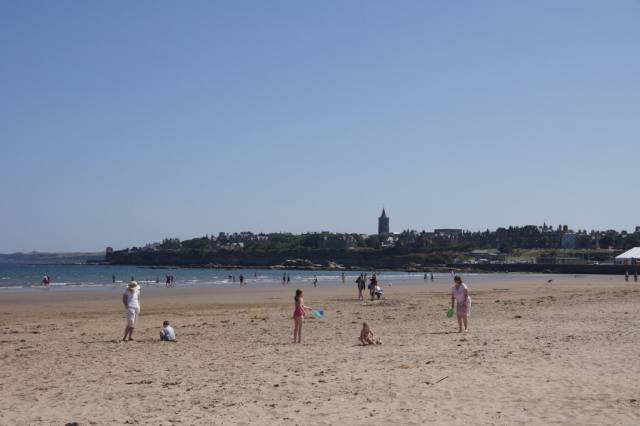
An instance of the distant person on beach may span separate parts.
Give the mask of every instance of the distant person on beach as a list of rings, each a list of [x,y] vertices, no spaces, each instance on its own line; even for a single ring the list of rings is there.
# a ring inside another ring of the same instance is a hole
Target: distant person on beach
[[[294,299],[295,305],[293,316],[294,322],[294,343],[301,343],[302,329],[303,319],[306,315],[306,310],[311,308],[305,306],[303,299],[303,292],[301,289],[297,289]]]
[[[174,329],[171,326],[169,320],[164,320],[162,328],[160,332],[160,340],[163,341],[174,342],[176,341],[176,337]]]
[[[365,280],[363,274],[361,273],[359,277],[356,280],[356,282],[358,290],[358,300],[363,300],[363,292],[366,286]]]
[[[314,287],[317,287],[318,279],[316,275],[314,275],[313,283]]]
[[[629,280],[629,272],[627,271],[625,271],[625,282],[628,282]]]
[[[124,335],[123,340],[133,340],[132,335],[136,320],[140,312],[140,301],[139,297],[140,293],[140,288],[138,284],[134,279],[129,284],[122,296],[123,304],[126,310],[127,324]]]
[[[634,271],[634,282],[638,282],[638,273],[637,271],[638,270]]]
[[[43,275],[42,284],[44,286],[49,286],[51,279],[48,275],[48,273],[46,273]]]
[[[289,274],[287,274],[287,284],[290,284],[291,280],[291,278]]]
[[[369,327],[368,323],[364,322],[363,325],[360,335],[359,339],[363,346],[377,344],[381,344],[381,343],[380,339],[376,340],[375,339],[373,330]]]
[[[168,275],[166,275],[165,286],[167,289],[170,285],[170,276]]]
[[[430,273],[430,279],[432,283],[434,281],[434,277],[433,273]]]
[[[470,313],[471,300],[469,296],[468,287],[462,281],[460,276],[456,275],[454,278],[454,286],[452,287],[451,300],[451,308],[453,309],[455,303],[455,306],[459,328],[459,332],[463,332],[463,323],[464,325],[464,331],[467,332],[468,322],[468,317]]]
[[[368,287],[370,293],[370,297],[372,301],[374,300],[376,287],[378,286],[378,283],[376,273],[374,273],[371,278],[370,281],[370,283]]]
[[[427,281],[427,275],[425,272],[423,280],[426,281]]]
[[[116,281],[116,277],[115,274],[112,274],[112,282],[114,285]]]
[[[376,285],[374,288],[374,297],[378,299],[379,301],[383,294],[383,291],[379,285]]]
[[[286,282],[286,273],[284,273],[283,276],[282,281],[282,285],[285,286]]]
[[[342,272],[341,277],[342,282],[344,285],[345,281],[345,274],[346,273]]]
[[[241,286],[244,285],[244,277],[242,273],[241,273],[239,277],[239,281]]]

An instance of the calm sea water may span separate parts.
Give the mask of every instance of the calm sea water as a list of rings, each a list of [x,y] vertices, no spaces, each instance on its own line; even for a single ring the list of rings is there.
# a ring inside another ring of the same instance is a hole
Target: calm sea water
[[[243,274],[247,283],[257,285],[276,285],[282,283],[282,278],[285,273],[290,276],[292,284],[312,283],[316,275],[320,284],[341,284],[341,271],[308,271],[290,270],[290,271],[255,269],[234,270],[197,268],[156,268],[128,266],[80,265],[28,265],[0,264],[0,289],[6,290],[17,289],[40,289],[42,278],[45,273],[51,277],[50,288],[72,288],[113,286],[113,276],[117,285],[124,285],[134,278],[143,286],[157,286],[164,287],[166,275],[173,275],[175,286],[211,286],[238,285],[239,274]],[[396,282],[422,279],[423,274],[394,272],[386,272],[381,275]],[[361,271],[345,271],[345,282],[352,285]],[[370,275],[372,271],[364,271]]]
[[[48,291],[57,291],[86,289],[90,290],[114,286],[113,276],[115,276],[115,286],[123,286],[132,278],[136,279],[141,286],[164,287],[166,275],[173,275],[175,287],[239,286],[238,276],[242,273],[248,285],[269,286],[281,285],[283,274],[290,274],[292,286],[312,285],[315,275],[318,279],[318,285],[342,285],[341,271],[304,271],[294,270],[290,271],[255,269],[235,270],[195,268],[191,269],[124,266],[80,265],[24,265],[0,264],[0,293],[10,291],[43,291],[41,284],[43,274],[47,273],[51,277],[52,281]],[[416,282],[423,282],[424,273],[388,272],[378,272],[382,285]],[[467,283],[526,279],[530,279],[535,274],[467,274],[463,277]],[[365,272],[371,275],[372,271],[345,271],[345,285],[353,285],[360,272]],[[452,281],[452,275],[448,273],[434,273],[435,283],[447,283]],[[551,275],[540,275],[540,279],[548,279]]]

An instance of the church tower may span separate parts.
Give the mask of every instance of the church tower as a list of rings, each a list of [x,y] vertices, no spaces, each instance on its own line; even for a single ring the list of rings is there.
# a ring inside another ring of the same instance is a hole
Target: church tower
[[[389,234],[389,217],[387,217],[384,207],[381,215],[378,219],[378,235],[382,235]]]

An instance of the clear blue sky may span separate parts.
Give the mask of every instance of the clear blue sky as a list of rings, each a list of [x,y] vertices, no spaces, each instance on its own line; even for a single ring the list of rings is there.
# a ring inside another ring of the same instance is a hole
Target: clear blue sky
[[[474,230],[509,225],[565,223],[575,228],[630,229],[640,224],[638,193],[640,156],[640,2],[633,0],[599,1],[289,1],[128,1],[13,1],[0,2],[0,200],[0,252],[98,250],[108,245],[120,248],[172,237],[187,238],[220,231],[329,231],[373,233],[383,204],[391,218],[391,230],[460,227]]]

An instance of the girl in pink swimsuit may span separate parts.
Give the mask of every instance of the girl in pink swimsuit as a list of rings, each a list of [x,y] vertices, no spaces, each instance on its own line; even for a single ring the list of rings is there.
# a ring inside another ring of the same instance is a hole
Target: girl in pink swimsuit
[[[306,309],[311,309],[304,305],[303,298],[303,291],[300,289],[296,289],[296,294],[294,299],[295,303],[295,307],[293,315],[294,323],[294,343],[301,343],[303,317],[306,316]]]

